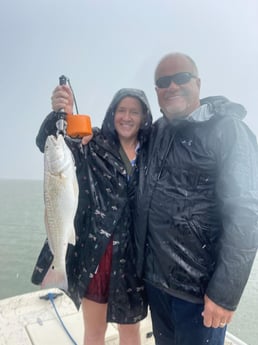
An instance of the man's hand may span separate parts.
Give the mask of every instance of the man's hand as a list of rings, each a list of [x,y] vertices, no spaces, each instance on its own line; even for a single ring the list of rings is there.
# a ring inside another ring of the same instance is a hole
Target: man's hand
[[[63,109],[65,113],[70,114],[74,113],[73,112],[73,97],[72,92],[68,85],[58,85],[53,92],[51,99],[52,104],[52,108],[54,111],[58,111],[61,109]]]
[[[230,322],[233,316],[234,312],[223,308],[215,303],[206,295],[205,294],[204,301],[204,309],[203,313],[202,313],[204,326],[209,327],[217,328],[220,327],[224,328],[223,327]]]

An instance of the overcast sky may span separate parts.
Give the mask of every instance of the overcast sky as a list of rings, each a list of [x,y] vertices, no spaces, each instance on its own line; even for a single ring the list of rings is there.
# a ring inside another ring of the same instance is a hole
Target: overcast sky
[[[65,74],[70,78],[77,100],[79,113],[90,114],[93,125],[100,126],[106,109],[114,93],[122,87],[131,87],[142,88],[147,94],[155,119],[160,116],[154,88],[153,75],[156,65],[162,56],[170,52],[179,51],[190,55],[197,63],[202,81],[201,96],[223,95],[234,101],[242,103],[248,110],[246,121],[257,135],[258,133],[258,13],[258,1],[254,0],[126,0],[9,0],[1,3],[0,24],[1,50],[0,54],[1,134],[0,156],[1,160],[0,178],[31,179],[43,179],[43,156],[35,146],[35,137],[43,119],[51,109],[50,97],[60,75]]]

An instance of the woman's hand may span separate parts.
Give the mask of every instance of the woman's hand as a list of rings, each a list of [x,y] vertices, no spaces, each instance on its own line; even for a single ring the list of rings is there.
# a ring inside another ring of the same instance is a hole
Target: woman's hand
[[[54,90],[52,94],[51,100],[52,104],[52,109],[57,112],[61,109],[66,113],[68,114],[72,114],[73,112],[73,95],[71,90],[68,85],[58,85]]]
[[[93,134],[86,136],[83,137],[81,142],[83,146],[84,145],[87,145],[93,137]]]

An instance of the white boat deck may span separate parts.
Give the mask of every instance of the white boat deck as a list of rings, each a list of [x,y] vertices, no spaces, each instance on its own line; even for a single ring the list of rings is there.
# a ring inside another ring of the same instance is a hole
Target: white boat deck
[[[42,290],[35,292],[0,300],[0,345],[53,345],[57,344],[68,345],[74,344],[83,345],[83,323],[81,310],[78,312],[70,299],[64,294],[57,297],[54,301],[56,309],[61,319],[73,340],[70,339],[57,315],[53,306],[49,300],[39,298],[45,296],[49,292],[61,294],[59,289],[52,289],[50,290]],[[146,319],[141,322],[141,327],[142,345],[154,345],[154,339],[152,335],[152,329],[149,315]],[[108,330],[106,336],[106,345],[119,345],[117,329],[115,324],[109,324]],[[228,333],[225,345],[248,345]]]

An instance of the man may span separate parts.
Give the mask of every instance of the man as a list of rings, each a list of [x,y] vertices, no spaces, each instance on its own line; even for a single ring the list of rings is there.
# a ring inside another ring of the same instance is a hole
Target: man
[[[136,243],[138,254],[138,274],[144,277],[147,287],[156,345],[224,345],[226,326],[231,320],[239,301],[246,283],[256,254],[258,239],[258,172],[257,145],[255,137],[242,120],[246,112],[241,105],[229,102],[225,97],[212,97],[199,101],[200,81],[196,65],[190,57],[180,53],[173,53],[164,57],[159,63],[155,72],[156,93],[163,117],[155,123],[150,142],[149,162],[140,180],[137,200]]]

